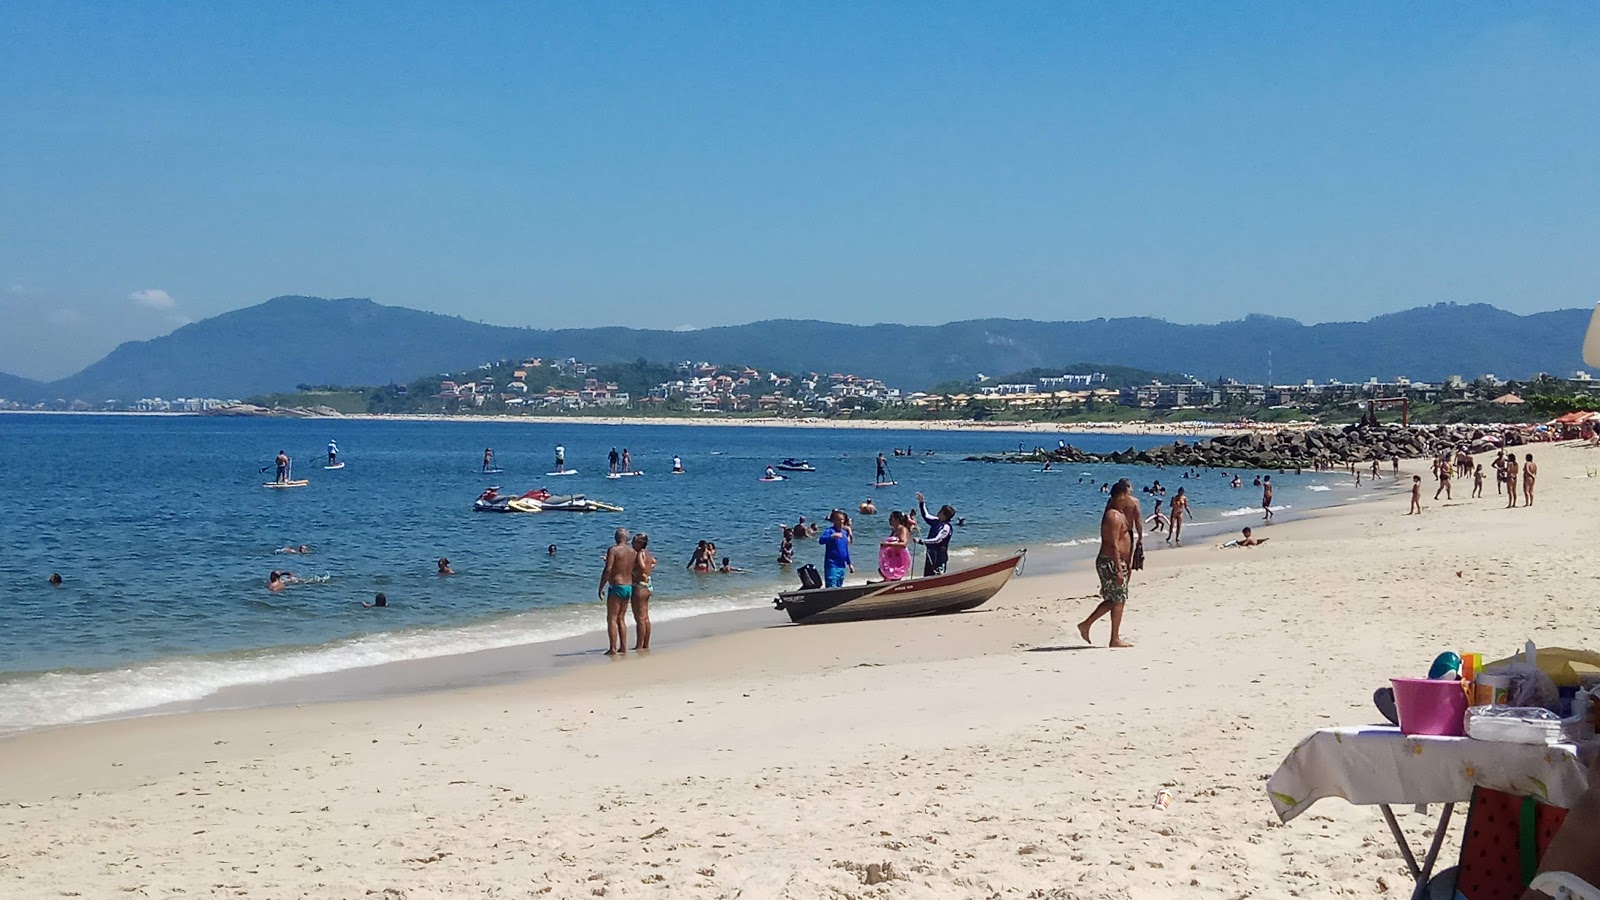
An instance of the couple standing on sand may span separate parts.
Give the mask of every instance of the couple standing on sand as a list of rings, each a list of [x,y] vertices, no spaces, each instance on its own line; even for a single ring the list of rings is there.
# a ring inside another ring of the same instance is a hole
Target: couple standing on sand
[[[651,633],[648,605],[651,594],[651,577],[658,561],[648,549],[649,537],[644,532],[630,537],[627,528],[617,528],[614,534],[614,545],[607,550],[599,586],[599,595],[606,606],[608,641],[607,655],[626,654],[626,615],[631,605],[637,635],[634,650],[648,650]]]

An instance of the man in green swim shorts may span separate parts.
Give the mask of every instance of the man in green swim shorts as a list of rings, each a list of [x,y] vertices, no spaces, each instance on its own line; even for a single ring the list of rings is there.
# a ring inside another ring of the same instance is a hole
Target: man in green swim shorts
[[[613,546],[607,550],[599,587],[599,596],[606,604],[607,629],[609,641],[607,655],[626,654],[626,614],[633,595],[633,575],[637,554],[629,542],[629,532],[622,527],[615,530]]]
[[[1093,644],[1090,634],[1091,626],[1102,616],[1109,614],[1111,621],[1110,648],[1127,648],[1133,646],[1121,638],[1120,632],[1124,607],[1129,595],[1128,584],[1133,554],[1133,542],[1128,521],[1118,507],[1117,497],[1113,496],[1108,502],[1102,517],[1101,528],[1101,544],[1095,565],[1100,584],[1101,601],[1088,618],[1079,624],[1079,631],[1086,643]],[[1118,489],[1126,491],[1128,486],[1119,483]]]

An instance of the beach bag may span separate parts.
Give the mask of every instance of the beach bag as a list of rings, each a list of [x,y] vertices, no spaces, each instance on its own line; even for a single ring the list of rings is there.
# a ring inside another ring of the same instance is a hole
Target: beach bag
[[[801,588],[807,590],[821,588],[823,585],[823,580],[814,565],[807,564],[800,567],[797,571],[801,581]]]
[[[1565,809],[1540,803],[1533,799],[1479,787],[1474,789],[1463,838],[1455,895],[1458,900],[1519,900],[1537,871],[1539,861],[1569,812]]]

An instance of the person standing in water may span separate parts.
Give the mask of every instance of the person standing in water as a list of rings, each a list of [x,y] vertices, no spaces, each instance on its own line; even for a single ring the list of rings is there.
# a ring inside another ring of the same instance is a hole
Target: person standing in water
[[[631,607],[635,623],[636,641],[633,649],[637,651],[648,650],[652,630],[649,616],[648,603],[652,595],[652,575],[658,561],[648,549],[649,537],[646,532],[634,536],[632,544],[635,554],[633,571]]]
[[[912,539],[909,526],[904,513],[897,510],[890,513],[889,521],[892,533],[880,543],[879,562],[879,573],[885,581],[898,581],[908,577],[912,563],[909,547]]]
[[[1263,492],[1262,503],[1262,507],[1264,511],[1264,521],[1270,522],[1274,515],[1271,505],[1273,497],[1273,488],[1270,475],[1263,477],[1262,482]]]
[[[942,506],[936,516],[929,514],[923,494],[919,492],[915,495],[918,505],[918,512],[929,528],[927,537],[918,541],[925,546],[924,577],[944,575],[948,564],[949,544],[954,532],[951,523],[956,514],[955,508],[948,504]]]
[[[1169,524],[1167,542],[1172,543],[1176,546],[1181,546],[1181,533],[1183,521],[1190,517],[1190,508],[1185,488],[1180,487],[1172,499],[1169,514]],[[1235,475],[1235,482],[1240,481]]]
[[[599,596],[605,604],[608,636],[608,650],[606,655],[626,654],[626,617],[628,608],[633,598],[634,573],[637,553],[629,544],[629,532],[623,528],[618,528],[614,533],[614,544],[606,551],[599,587]]]
[[[338,448],[335,440],[329,440],[327,447],[327,465],[331,467],[337,464]]]

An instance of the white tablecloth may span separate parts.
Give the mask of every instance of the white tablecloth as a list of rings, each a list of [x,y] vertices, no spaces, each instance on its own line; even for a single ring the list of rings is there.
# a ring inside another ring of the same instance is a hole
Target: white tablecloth
[[[1397,805],[1467,802],[1475,785],[1531,798],[1559,807],[1570,808],[1587,787],[1587,772],[1574,744],[1530,745],[1480,741],[1462,737],[1405,736],[1396,727],[1331,727],[1316,731],[1293,748],[1266,786],[1276,813],[1286,823],[1324,797],[1339,797],[1358,805],[1388,804]]]

